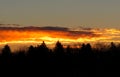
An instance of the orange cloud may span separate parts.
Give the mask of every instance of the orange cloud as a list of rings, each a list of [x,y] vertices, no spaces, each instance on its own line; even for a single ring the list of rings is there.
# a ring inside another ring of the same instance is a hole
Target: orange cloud
[[[95,42],[99,41],[104,42],[108,42],[112,41],[115,42],[119,42],[120,34],[120,30],[114,29],[102,29],[86,28],[81,28],[73,29],[61,27],[0,27],[0,44],[17,43],[37,43],[43,41],[47,42],[46,43],[50,44],[54,43],[59,40],[60,41],[64,43],[68,43],[81,42]]]

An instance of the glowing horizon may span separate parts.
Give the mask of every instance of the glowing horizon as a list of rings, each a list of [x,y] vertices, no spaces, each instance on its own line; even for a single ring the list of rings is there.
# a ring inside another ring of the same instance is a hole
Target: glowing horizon
[[[0,44],[18,43],[37,43],[43,41],[45,41],[47,45],[48,44],[52,44],[59,40],[60,41],[63,43],[69,43],[67,44],[78,42],[120,42],[119,40],[120,34],[120,30],[118,29],[103,29],[87,28],[80,28],[74,29],[63,27],[0,27]]]

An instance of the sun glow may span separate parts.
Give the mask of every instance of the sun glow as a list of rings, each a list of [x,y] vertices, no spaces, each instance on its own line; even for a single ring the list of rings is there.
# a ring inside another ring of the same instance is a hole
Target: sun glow
[[[48,47],[54,47],[55,43],[58,41],[63,42],[61,43],[65,46],[67,45],[71,45],[71,47],[73,47],[81,43],[93,43],[93,44],[97,42],[120,42],[120,30],[118,29],[103,29],[87,28],[82,28],[78,29],[80,28],[74,29],[69,28],[55,27],[0,27],[0,47],[5,45],[6,44],[10,45],[12,50],[16,50],[22,46],[23,48],[27,46],[27,47],[31,45],[35,45],[34,46],[38,45],[42,43],[42,41],[46,41],[44,42],[46,43]]]
[[[54,28],[55,29],[49,28],[51,29],[47,28],[48,29],[44,28],[29,27],[27,28],[0,28],[0,44],[18,43],[39,43],[43,41],[44,41],[48,44],[52,44],[56,42],[57,41],[61,41],[63,43],[67,43],[84,42],[93,42],[102,41],[106,42],[113,41],[119,41],[120,35],[120,30],[114,29],[82,29],[78,30],[66,29],[56,28],[58,29]]]

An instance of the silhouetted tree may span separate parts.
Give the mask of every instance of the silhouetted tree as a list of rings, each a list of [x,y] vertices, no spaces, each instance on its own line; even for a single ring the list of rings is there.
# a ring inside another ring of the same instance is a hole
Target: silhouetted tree
[[[11,56],[11,50],[9,46],[7,45],[6,44],[2,50],[2,56],[7,57],[7,56]]]
[[[46,59],[49,55],[49,50],[44,41],[43,42],[39,47],[40,54],[39,54],[42,58]]]
[[[48,48],[45,43],[44,40],[43,42],[40,46],[41,49],[43,53],[48,53]]]
[[[10,47],[7,45],[6,44],[2,50],[2,63],[6,64],[10,64],[11,62],[12,55]]]
[[[72,53],[72,49],[69,44],[66,49],[66,53],[67,55],[71,55]]]
[[[85,56],[83,57],[86,58],[88,57],[88,58],[92,56],[93,54],[92,49],[90,44],[88,43],[89,44],[84,45],[86,44],[82,44],[81,50],[80,53],[81,56]]]
[[[91,45],[88,43],[86,46],[86,51],[92,51]]]
[[[27,52],[29,56],[31,56],[35,54],[35,49],[32,45],[28,48],[28,52]]]
[[[58,41],[57,42],[55,46],[54,51],[56,54],[57,55],[63,55],[64,53],[64,49],[62,44]]]
[[[81,47],[81,51],[85,51],[86,47],[87,46],[83,43]]]
[[[112,42],[111,42],[109,50],[109,53],[108,51],[110,58],[111,56],[111,58],[116,56],[118,54],[117,50],[117,46]]]
[[[110,50],[112,51],[116,51],[117,47],[116,46],[112,41],[110,45]]]

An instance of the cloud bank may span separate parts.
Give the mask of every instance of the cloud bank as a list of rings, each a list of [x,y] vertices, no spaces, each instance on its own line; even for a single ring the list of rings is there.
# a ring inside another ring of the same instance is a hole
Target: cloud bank
[[[120,42],[120,30],[118,29],[107,29],[85,28],[80,28],[82,27],[74,29],[65,27],[53,27],[49,26],[45,27],[34,27],[30,26],[32,27],[0,27],[0,44],[15,43],[38,43],[42,41],[44,41],[49,44],[55,43],[55,42],[59,40],[60,41],[64,43],[83,42]]]

